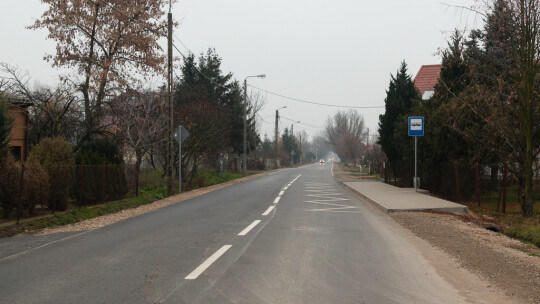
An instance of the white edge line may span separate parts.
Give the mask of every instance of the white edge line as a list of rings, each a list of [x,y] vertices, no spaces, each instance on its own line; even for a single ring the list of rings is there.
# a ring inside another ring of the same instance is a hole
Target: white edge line
[[[8,260],[9,259],[13,259],[31,252],[48,246],[56,243],[76,237],[87,233],[92,231],[93,230],[88,230],[79,233],[62,238],[42,245],[19,252],[15,253],[11,255],[0,258],[0,261]]]
[[[267,216],[274,208],[274,207],[273,205],[269,207],[262,215],[263,216]]]
[[[203,263],[187,276],[184,278],[187,280],[193,280],[197,278],[221,256],[228,250],[233,246],[231,245],[225,245],[222,247],[206,260]]]
[[[278,198],[277,196],[273,203],[276,204],[278,203],[281,197],[278,196]]]
[[[238,236],[244,236],[248,234],[255,226],[261,222],[261,220],[256,220],[252,223],[238,234]]]

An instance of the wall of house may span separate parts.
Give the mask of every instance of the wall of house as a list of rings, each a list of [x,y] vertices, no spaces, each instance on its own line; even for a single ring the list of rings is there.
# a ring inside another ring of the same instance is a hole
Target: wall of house
[[[9,147],[21,147],[18,149],[13,150],[20,150],[18,158],[19,160],[23,160],[26,153],[26,144],[27,114],[26,110],[14,106],[10,106],[8,113],[13,119],[14,117],[13,126],[10,135]]]

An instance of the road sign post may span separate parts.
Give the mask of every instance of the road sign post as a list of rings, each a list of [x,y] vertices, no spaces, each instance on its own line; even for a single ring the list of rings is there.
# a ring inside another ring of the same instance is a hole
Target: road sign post
[[[417,142],[418,136],[424,136],[424,117],[409,117],[408,120],[408,135],[410,136],[414,136],[415,140],[415,174],[413,182],[415,189],[415,191],[417,191],[420,185],[420,180],[417,174]]]
[[[175,130],[174,135],[174,139],[178,142],[179,150],[179,193],[181,193],[182,189],[182,177],[181,170],[182,150],[182,143],[188,138],[189,134],[189,133],[186,129],[181,126],[180,126]]]

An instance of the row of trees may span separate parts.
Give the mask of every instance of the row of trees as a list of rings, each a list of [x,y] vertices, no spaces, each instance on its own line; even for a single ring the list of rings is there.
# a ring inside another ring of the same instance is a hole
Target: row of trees
[[[121,161],[133,159],[137,174],[141,165],[145,161],[156,169],[165,167],[167,156],[167,94],[159,83],[164,71],[165,55],[157,41],[166,34],[165,10],[168,1],[150,0],[140,1],[135,4],[126,0],[100,1],[86,1],[72,0],[63,2],[43,0],[49,7],[29,29],[48,29],[50,39],[57,43],[56,54],[45,55],[45,60],[50,61],[54,67],[67,68],[70,74],[62,76],[58,85],[53,87],[30,84],[30,76],[17,68],[1,62],[0,71],[7,76],[0,91],[1,95],[22,98],[34,105],[30,108],[28,137],[31,148],[45,138],[63,137],[70,143],[75,153],[97,139],[116,144],[121,154]],[[202,161],[215,165],[229,156],[241,153],[243,137],[243,91],[240,84],[231,73],[224,74],[221,69],[221,58],[211,49],[197,58],[191,54],[182,62],[174,88],[174,125],[182,125],[192,134],[183,146],[183,160],[181,165],[189,183],[193,180]],[[257,95],[251,95],[248,110],[248,150],[253,152],[260,141],[256,128],[255,112],[264,105],[264,99]]]
[[[43,57],[54,66],[69,72],[61,76],[57,85],[49,86],[33,83],[29,74],[7,63],[0,63],[0,99],[17,98],[30,102],[27,134],[30,151],[45,139],[61,138],[71,146],[72,162],[46,163],[45,167],[64,165],[85,166],[128,163],[134,164],[136,180],[135,192],[138,193],[138,174],[143,163],[165,173],[167,167],[168,113],[167,94],[163,80],[166,55],[157,41],[166,34],[166,7],[169,1],[147,0],[135,2],[123,0],[95,1],[70,0],[66,1],[42,0],[48,7],[29,29],[43,29],[49,32],[48,38],[56,42],[56,52]],[[174,99],[173,109],[175,126],[182,125],[192,135],[183,143],[182,163],[178,164],[178,147],[174,145],[175,173],[180,166],[185,183],[194,183],[202,164],[221,170],[226,168],[227,161],[238,157],[242,150],[243,136],[243,105],[246,93],[232,73],[224,73],[221,68],[221,59],[213,48],[197,56],[191,54],[183,59],[179,66],[173,89]],[[274,144],[267,139],[263,144],[257,128],[257,112],[265,105],[265,97],[251,92],[247,97],[247,145],[249,154],[274,159]],[[314,160],[306,135],[294,134],[292,127],[281,134],[278,157],[287,164],[292,150],[296,153],[294,161],[298,163],[300,158]],[[0,163],[4,160],[8,150],[7,143],[11,123],[4,102],[0,102],[2,111],[0,118]]]
[[[496,178],[498,170],[505,162],[518,186],[518,194],[523,216],[528,217],[533,215],[534,197],[533,193],[535,164],[540,152],[540,80],[539,76],[540,69],[540,0],[494,0],[485,5],[483,15],[485,23],[483,28],[470,31],[467,36],[456,30],[442,53],[442,70],[432,99],[421,102],[404,62],[396,75],[392,77],[385,101],[386,109],[379,122],[380,143],[394,169],[399,162],[409,162],[414,158],[412,141],[407,137],[407,116],[420,115],[425,117],[426,136],[420,141],[419,151],[426,170],[433,170],[441,163],[464,162],[491,167],[492,177]]]

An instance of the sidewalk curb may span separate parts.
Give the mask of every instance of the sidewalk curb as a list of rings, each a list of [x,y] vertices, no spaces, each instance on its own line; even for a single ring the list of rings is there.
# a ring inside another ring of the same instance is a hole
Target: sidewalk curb
[[[359,196],[364,199],[372,203],[380,209],[386,213],[401,212],[415,212],[430,211],[447,212],[459,214],[468,214],[468,207],[466,206],[462,207],[458,207],[452,208],[453,207],[432,208],[419,208],[415,209],[403,208],[394,208],[390,209],[383,204],[372,198],[356,190],[351,187],[340,181],[343,186]]]

